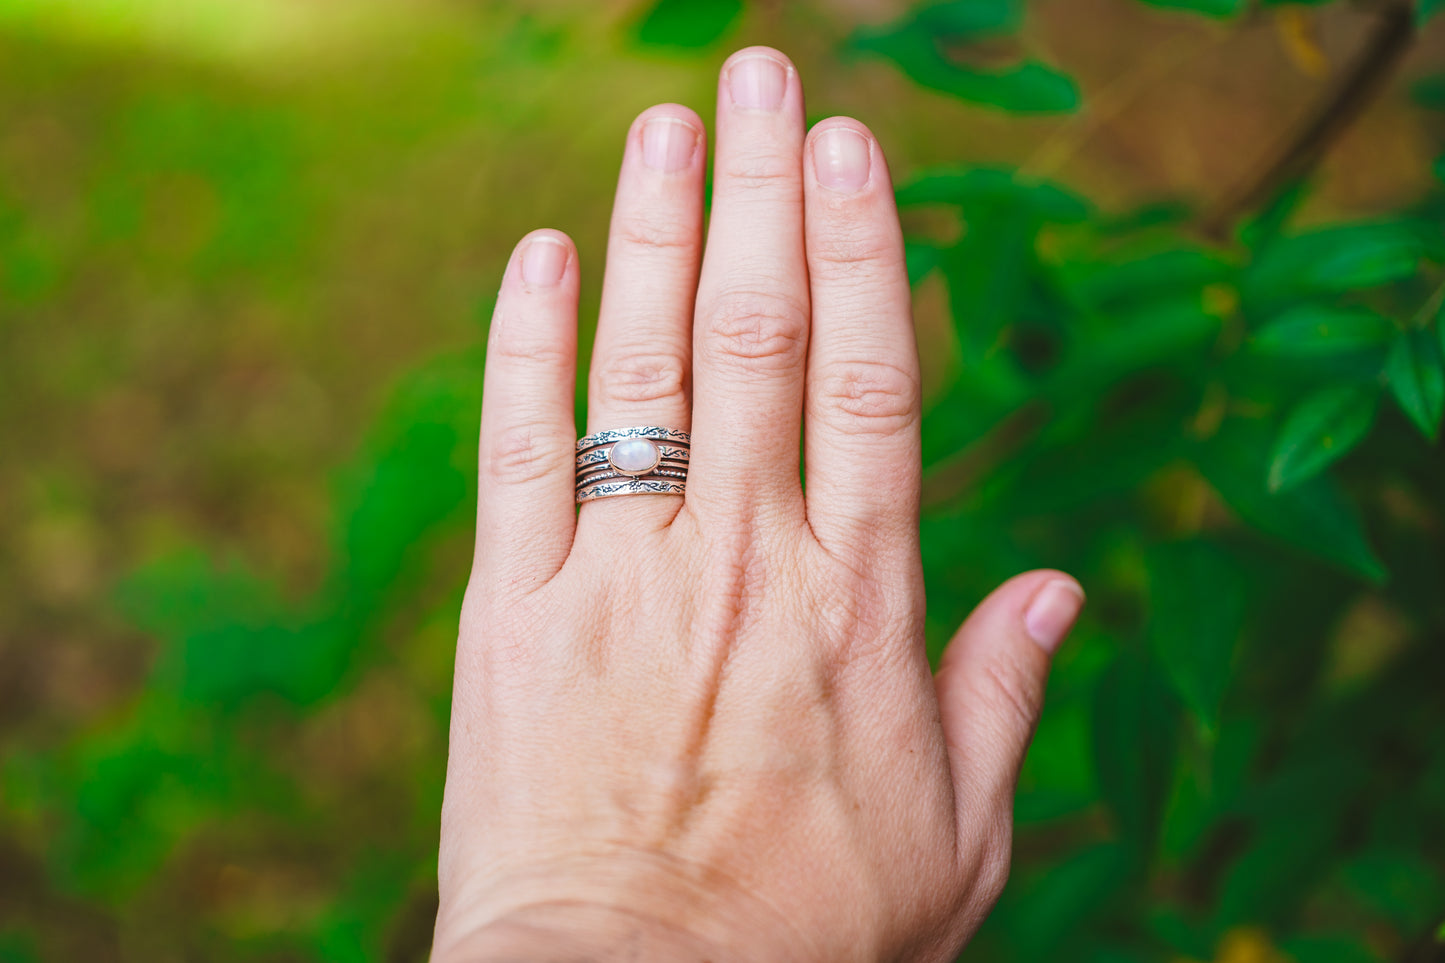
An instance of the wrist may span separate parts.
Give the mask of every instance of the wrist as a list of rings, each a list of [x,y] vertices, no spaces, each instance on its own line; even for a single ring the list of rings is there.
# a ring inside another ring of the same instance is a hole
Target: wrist
[[[703,941],[700,937],[645,914],[617,908],[556,903],[530,906],[493,921],[449,943],[440,932],[431,963],[594,963],[667,961],[671,963],[698,963],[738,959],[732,949]]]
[[[463,881],[450,876],[443,888],[431,963],[607,963],[611,960],[730,963],[802,961],[818,957],[807,951],[785,916],[733,885],[724,885],[715,873],[707,884],[669,861],[635,855],[631,858],[572,860],[524,871]]]

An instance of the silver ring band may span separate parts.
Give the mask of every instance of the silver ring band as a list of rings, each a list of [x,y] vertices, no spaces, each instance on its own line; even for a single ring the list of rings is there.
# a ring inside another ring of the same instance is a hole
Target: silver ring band
[[[685,494],[685,483],[678,481],[644,480],[633,478],[625,481],[611,482],[590,486],[577,493],[575,500],[579,503],[595,499],[617,495],[642,494]]]
[[[593,447],[626,439],[643,438],[679,444],[686,446],[690,444],[690,432],[654,426],[643,426],[627,428],[603,430],[584,436],[577,442],[576,449],[581,452]]]
[[[636,477],[638,473],[619,471],[610,464],[605,463],[589,467],[585,470],[578,470],[576,477],[576,486],[580,487],[602,477]],[[656,475],[683,479],[687,477],[688,466],[686,462],[663,461],[650,470],[644,473],[647,478]]]
[[[609,460],[610,445],[605,445],[592,448],[576,456],[575,464],[578,470],[590,465],[607,464]],[[690,449],[666,444],[658,444],[660,458],[665,462],[671,460],[686,462],[690,457]]]
[[[594,432],[579,439],[576,446],[575,472],[575,496],[578,503],[603,497],[632,494],[684,494],[690,459],[690,433],[658,426],[639,426]]]

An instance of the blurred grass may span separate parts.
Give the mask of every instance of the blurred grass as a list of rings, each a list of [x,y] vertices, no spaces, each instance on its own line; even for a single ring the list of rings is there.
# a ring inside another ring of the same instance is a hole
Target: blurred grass
[[[847,111],[874,126],[900,184],[942,164],[998,165],[1058,179],[1092,200],[1087,229],[1153,201],[1202,207],[1245,173],[1359,42],[1360,20],[1334,7],[1302,27],[1285,18],[1218,24],[1107,1],[1035,3],[1017,36],[964,51],[977,72],[1027,55],[1067,70],[1090,107],[1079,115],[1018,117],[915,88],[886,63],[849,53],[848,38],[903,15],[900,4],[755,4],[678,48],[638,43],[645,9],[631,3],[265,3],[7,0],[0,8],[0,430],[0,960],[422,960],[434,909],[434,855],[456,611],[468,563],[480,349],[495,283],[515,238],[543,224],[568,230],[583,251],[585,327],[595,310],[612,184],[625,125],[650,102],[680,100],[709,118],[716,67],[733,45],[774,42],[799,62],[814,118]],[[1050,940],[1086,931],[1077,959],[1274,959],[1270,891],[1316,877],[1304,921],[1338,918],[1365,957],[1288,939],[1299,960],[1374,959],[1441,911],[1440,835],[1419,822],[1445,795],[1430,675],[1396,678],[1441,626],[1392,597],[1231,542],[1228,551],[1158,548],[1153,535],[1223,527],[1218,501],[1179,463],[1134,482],[1135,455],[1067,411],[1050,414],[1043,448],[1005,444],[976,471],[933,476],[952,496],[927,529],[933,647],[992,581],[1040,561],[1076,565],[1096,605],[1062,660],[1020,799],[1019,872],[977,959],[1069,956]],[[1250,610],[1246,658],[1229,648],[1213,671],[1240,675],[1190,691],[1206,713],[1234,685],[1216,732],[1193,737],[1138,648],[1151,577],[1165,571],[1276,589],[1295,621]],[[1299,224],[1391,215],[1428,196],[1440,124],[1409,105],[1403,90],[1445,56],[1432,27],[1394,84],[1326,158]],[[983,382],[950,318],[970,278],[951,266],[918,284],[934,454],[948,457],[973,428],[948,405]],[[1399,709],[1379,726],[1403,757],[1375,772],[1357,755],[1295,761],[1280,734],[1309,730],[1316,706],[1364,692]],[[1382,787],[1344,841],[1327,818],[1243,847],[1240,821],[1368,778]],[[1370,516],[1411,519],[1426,541],[1388,552],[1399,591],[1439,572],[1439,511],[1401,474],[1382,483]],[[1160,822],[1160,868],[1130,897],[1114,885],[1134,873],[1120,821]],[[1109,242],[1047,229],[1036,240],[1062,272],[1089,279]],[[931,205],[906,210],[909,234],[925,247],[986,236],[974,211],[965,230]],[[1156,765],[1110,773],[1099,740],[1130,744],[1141,729],[1158,737],[1138,750]],[[1110,944],[1090,921],[1114,912],[1146,931]],[[1121,291],[1089,290],[1116,309],[1163,269],[1154,264]],[[1374,451],[1438,466],[1438,448],[1416,457],[1394,433]],[[1228,316],[1239,294],[1218,280],[1206,318]],[[1260,793],[1245,815],[1216,811],[1239,785]],[[1323,678],[1280,687],[1302,652]],[[1060,495],[1045,483],[1062,474],[1104,495]],[[1171,400],[1155,418],[1159,434],[1177,434]],[[1002,494],[1015,489],[1034,511],[1011,515]],[[1146,432],[1147,404],[1117,410]],[[1395,826],[1394,850],[1361,826]],[[1143,508],[1123,510],[1114,488],[1132,490]],[[996,302],[1000,330],[1018,319]]]

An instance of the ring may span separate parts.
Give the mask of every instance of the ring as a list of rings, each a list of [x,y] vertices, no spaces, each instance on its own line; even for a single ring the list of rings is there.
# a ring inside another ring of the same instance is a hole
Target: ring
[[[583,437],[577,442],[575,496],[578,503],[602,497],[633,494],[684,494],[690,458],[690,432],[655,426],[636,427],[598,431]]]

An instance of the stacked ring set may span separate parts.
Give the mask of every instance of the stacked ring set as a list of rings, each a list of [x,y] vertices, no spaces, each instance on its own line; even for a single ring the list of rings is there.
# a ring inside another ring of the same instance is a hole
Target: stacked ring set
[[[585,436],[577,442],[575,496],[578,503],[598,498],[630,494],[684,494],[690,455],[690,433],[661,427],[644,426],[600,431]]]

